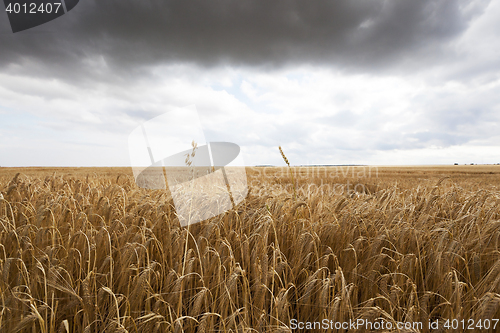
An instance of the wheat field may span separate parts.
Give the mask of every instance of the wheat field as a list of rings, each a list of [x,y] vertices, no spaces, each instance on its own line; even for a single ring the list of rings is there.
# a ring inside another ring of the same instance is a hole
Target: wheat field
[[[474,332],[500,332],[500,325],[493,329],[494,319],[500,319],[500,166],[476,166],[399,167],[247,168],[249,195],[240,205],[220,215],[188,227],[181,227],[168,191],[142,189],[137,186],[129,168],[0,168],[0,308],[0,332],[392,332],[472,332],[460,324],[474,322]],[[333,324],[359,320],[387,323],[385,328],[337,327]],[[298,327],[296,323],[327,323],[329,327]],[[397,328],[396,323],[422,323],[421,327]],[[460,325],[454,328],[446,327],[447,320]]]

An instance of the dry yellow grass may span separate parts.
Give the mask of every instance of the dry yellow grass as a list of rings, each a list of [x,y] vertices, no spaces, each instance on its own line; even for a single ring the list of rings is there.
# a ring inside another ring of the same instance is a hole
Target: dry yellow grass
[[[363,318],[391,322],[424,322],[440,319],[500,319],[500,166],[378,168],[368,177],[368,168],[293,168],[298,200],[294,200],[289,171],[278,168],[248,168],[249,197],[235,209],[186,229],[179,226],[170,196],[162,190],[150,191],[137,188],[129,169],[35,169],[0,169],[0,256],[0,332],[288,332],[291,320],[317,322],[326,319],[339,322]],[[334,190],[348,184],[363,184],[348,193]],[[341,332],[345,330],[326,329],[316,331]],[[431,332],[425,324],[421,332]]]

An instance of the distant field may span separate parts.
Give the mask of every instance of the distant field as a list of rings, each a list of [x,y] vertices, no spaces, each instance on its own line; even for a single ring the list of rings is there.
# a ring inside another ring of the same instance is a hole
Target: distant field
[[[206,221],[181,228],[169,190],[144,190],[135,184],[131,168],[0,168],[0,255],[0,332],[402,332],[421,332],[456,331],[499,332],[500,311],[500,165],[470,165],[466,166],[350,167],[246,167],[249,196],[235,208]],[[367,326],[341,328],[348,320],[376,324],[383,328],[370,330]],[[302,327],[298,323],[321,323],[317,329]],[[462,328],[463,323],[474,325],[472,331]],[[407,331],[396,328],[406,323]]]
[[[396,183],[410,186],[419,185],[423,182],[431,182],[442,177],[449,177],[452,182],[463,183],[470,187],[478,188],[482,186],[500,186],[500,165],[460,165],[458,166],[365,166],[311,167],[292,167],[296,180],[304,182],[317,182],[322,180],[334,183],[354,179],[363,180],[367,183],[380,184]],[[48,168],[42,167],[8,168],[0,168],[0,176],[5,182],[19,173],[32,177],[43,177],[55,175],[65,178],[74,177],[80,178],[86,176],[112,180],[119,176],[131,177],[133,173],[131,167],[84,167],[78,168],[72,167],[62,168],[58,167]],[[246,167],[249,183],[253,180],[260,180],[274,177],[289,178],[289,170],[285,167]]]

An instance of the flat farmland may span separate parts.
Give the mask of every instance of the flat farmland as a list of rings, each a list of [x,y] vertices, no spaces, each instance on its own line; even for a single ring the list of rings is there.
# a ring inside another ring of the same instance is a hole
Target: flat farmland
[[[170,192],[166,189],[144,189],[136,185],[131,168],[0,168],[0,291],[1,297],[0,332],[386,332],[409,332],[468,331],[495,332],[500,330],[500,217],[500,165],[466,165],[460,166],[410,166],[246,167],[248,194],[245,199],[230,209],[202,222],[182,227]],[[228,174],[237,169],[226,168]]]

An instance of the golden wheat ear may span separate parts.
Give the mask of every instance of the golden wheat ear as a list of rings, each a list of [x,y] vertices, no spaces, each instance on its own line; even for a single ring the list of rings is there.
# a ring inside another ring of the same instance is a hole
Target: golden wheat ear
[[[294,179],[293,177],[293,173],[291,169],[291,166],[288,160],[281,147],[282,146],[279,146],[279,150],[281,154],[281,155],[285,162],[288,166],[290,173],[292,181],[293,191],[294,189],[294,200],[296,200],[296,189]]]
[[[285,163],[290,167],[290,164],[288,160],[281,147],[282,146],[279,146],[279,150],[283,159],[284,159]]]

